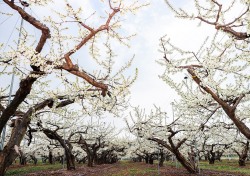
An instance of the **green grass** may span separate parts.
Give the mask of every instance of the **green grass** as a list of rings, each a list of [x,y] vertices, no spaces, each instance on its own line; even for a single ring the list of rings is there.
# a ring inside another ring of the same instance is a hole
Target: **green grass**
[[[62,164],[52,164],[54,165],[48,164],[39,164],[37,165],[30,165],[23,167],[15,168],[11,168],[7,170],[6,175],[7,176],[21,176],[25,174],[35,172],[47,170],[57,170],[62,168],[63,167]]]
[[[238,164],[238,160],[229,160],[231,161],[224,159],[226,160],[222,160],[222,162],[216,161],[215,164],[209,164],[208,161],[201,161],[199,162],[199,166],[201,170],[208,170],[221,171],[232,172],[236,172],[244,174],[250,175],[250,162],[246,163],[246,166],[242,167],[241,168]],[[168,165],[176,167],[176,163],[174,162],[164,162]],[[181,163],[178,163],[177,167],[183,167],[179,164]]]
[[[148,168],[141,170],[143,169],[137,168],[135,169],[129,169],[128,173],[132,176],[133,175],[144,174],[148,174],[146,175],[150,174],[154,174],[155,175],[154,173],[157,173],[157,169],[152,168]]]
[[[238,161],[236,160],[227,161],[229,160],[224,160],[221,162],[215,162],[215,164],[214,165],[208,164],[209,163],[204,161],[200,162],[200,168],[203,169],[207,169],[219,171],[236,172],[237,172],[250,175],[250,165],[249,165],[250,163],[246,163],[246,166],[242,167],[241,168],[238,164]]]
[[[222,162],[216,161],[215,164],[212,165],[207,162],[209,161],[201,161],[199,164],[201,170],[211,170],[221,172],[225,171],[226,172],[232,172],[232,174],[236,172],[239,173],[243,174],[250,175],[250,163],[246,163],[246,166],[244,167],[239,167],[238,164],[238,160],[231,160],[229,161],[225,159],[226,160],[222,160]],[[125,161],[121,161],[119,166],[118,167],[126,166],[128,168],[123,170],[122,170],[118,173],[106,175],[109,176],[122,176],[120,175],[128,176],[145,175],[150,176],[154,176],[158,175],[158,171],[156,165],[157,165],[157,161],[151,168],[148,164],[149,167],[148,168],[142,167],[139,166],[141,165],[133,165],[133,163]],[[175,167],[177,163],[173,162],[164,162],[164,165],[172,166]],[[182,168],[181,164],[178,161],[177,166],[178,168]]]

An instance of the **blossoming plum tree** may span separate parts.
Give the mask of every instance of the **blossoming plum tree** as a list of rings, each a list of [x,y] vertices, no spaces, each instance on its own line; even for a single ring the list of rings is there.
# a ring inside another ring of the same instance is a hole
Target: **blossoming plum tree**
[[[13,128],[7,128],[12,131],[5,146],[0,152],[0,175],[4,175],[6,169],[14,160],[18,156],[14,149],[19,146],[22,139],[25,134],[34,114],[44,109],[54,108],[59,109],[64,106],[77,102],[81,103],[83,109],[87,111],[90,106],[106,111],[114,111],[119,110],[114,106],[125,104],[126,100],[125,95],[129,93],[128,88],[136,78],[126,78],[122,73],[131,65],[132,59],[127,62],[119,70],[113,70],[114,66],[114,60],[117,56],[112,47],[118,43],[123,45],[127,45],[129,40],[132,36],[121,36],[122,18],[127,12],[134,12],[144,5],[137,2],[129,1],[118,1],[108,0],[99,2],[101,7],[106,9],[105,13],[100,12],[102,18],[95,14],[84,14],[81,7],[77,9],[74,5],[67,1],[64,1],[63,8],[57,9],[55,2],[49,0],[43,1],[20,1],[21,3],[10,0],[4,0],[5,7],[3,11],[1,7],[1,15],[9,15],[9,12],[16,13],[28,24],[20,29],[20,39],[10,44],[6,43],[0,43],[1,51],[0,57],[1,69],[0,73],[3,77],[14,73],[20,82],[16,92],[11,95],[12,101],[8,104],[6,100],[8,96],[7,90],[8,86],[1,83],[1,91],[0,108],[1,112],[0,121],[0,131],[1,135],[11,116],[19,116],[16,120]],[[42,8],[46,11],[49,6],[53,8],[52,12],[44,13],[44,19],[40,19],[32,13],[28,12],[27,8],[33,9]],[[30,29],[41,33],[38,39],[30,34]],[[87,58],[93,58],[96,63],[87,62]],[[15,50],[17,42],[19,46]],[[74,56],[78,58],[76,63]]]
[[[164,148],[173,154],[176,158],[188,172],[192,173],[196,173],[198,172],[196,152],[194,148],[197,142],[196,140],[196,136],[199,136],[199,130],[200,128],[199,123],[192,122],[187,119],[185,115],[180,116],[172,122],[166,124],[165,118],[167,118],[166,113],[161,111],[158,107],[156,110],[147,115],[138,109],[137,108],[132,116],[133,122],[130,126],[128,122],[128,127],[133,134],[139,137],[152,142],[158,147]],[[144,142],[143,145],[146,143],[148,142]]]
[[[226,115],[236,126],[239,130],[246,138],[250,139],[250,130],[248,126],[249,118],[249,113],[248,109],[250,96],[249,87],[250,77],[249,72],[250,68],[249,61],[249,13],[249,1],[241,1],[242,12],[237,16],[227,16],[234,7],[240,4],[233,1],[231,5],[221,4],[217,1],[213,0],[206,2],[194,1],[197,12],[197,14],[191,14],[182,9],[177,10],[166,0],[167,4],[174,12],[177,17],[187,19],[198,20],[203,23],[215,26],[215,33],[212,37],[204,39],[205,41],[197,51],[191,51],[180,48],[176,46],[165,36],[160,39],[161,50],[164,58],[158,62],[167,69],[161,77],[166,83],[178,92],[182,100],[186,103],[189,113],[198,114],[205,111],[213,116],[215,111],[222,110]],[[183,75],[188,74],[182,77],[187,81],[175,79],[177,75]],[[223,115],[217,117],[219,122]]]

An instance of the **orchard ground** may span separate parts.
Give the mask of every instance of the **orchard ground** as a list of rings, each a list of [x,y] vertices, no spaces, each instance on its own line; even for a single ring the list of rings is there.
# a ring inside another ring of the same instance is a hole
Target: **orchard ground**
[[[190,174],[183,168],[179,165],[176,166],[176,162],[165,162],[163,167],[161,167],[158,171],[158,167],[157,163],[152,165],[146,164],[142,162],[121,161],[115,164],[110,164],[96,165],[91,168],[84,165],[78,165],[77,169],[73,171],[67,171],[66,169],[62,169],[62,165],[60,164],[48,165],[50,164],[39,164],[35,166],[31,164],[24,166],[15,165],[9,168],[6,175],[9,176],[58,176],[56,175],[65,176],[158,176],[156,175],[165,176],[192,176],[196,174]],[[195,175],[210,176],[250,176],[250,162],[244,167],[239,167],[237,161],[238,160],[225,160],[221,162],[217,162],[213,165],[209,165],[208,162],[200,162],[200,174]]]

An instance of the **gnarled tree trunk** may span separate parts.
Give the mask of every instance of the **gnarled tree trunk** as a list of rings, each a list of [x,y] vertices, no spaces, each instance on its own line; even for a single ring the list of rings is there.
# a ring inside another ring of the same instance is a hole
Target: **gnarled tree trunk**
[[[68,140],[64,140],[63,137],[58,134],[56,130],[54,131],[51,130],[43,127],[41,123],[38,123],[38,125],[45,135],[49,138],[53,140],[57,140],[64,149],[65,151],[66,160],[67,164],[67,170],[75,170],[75,158],[73,154],[72,153],[73,146],[71,144]]]
[[[87,153],[87,161],[88,159],[87,166],[89,167],[93,167],[94,159],[94,157],[92,153]]]
[[[209,164],[214,164],[215,162],[215,153],[211,151],[209,151],[207,155],[208,161],[209,159]]]
[[[236,150],[234,150],[237,154],[239,157],[239,161],[238,159],[239,166],[246,166],[246,160],[248,156],[249,146],[249,141],[245,142],[247,143],[243,143],[244,145],[243,149],[242,149],[241,153]]]
[[[28,120],[25,115],[23,118],[17,118],[15,121],[15,125],[12,130],[11,136],[8,142],[4,148],[3,151],[0,152],[0,175],[3,176],[5,175],[6,170],[18,156],[18,154],[14,148],[17,148],[20,144],[22,139],[26,132],[29,121],[29,117]]]
[[[176,158],[186,170],[190,173],[197,173],[198,171],[197,166],[190,162],[180,153],[179,148],[186,140],[187,139],[184,139],[180,141],[176,144],[175,145],[172,139],[172,138],[176,133],[171,130],[169,131],[173,134],[172,135],[168,137],[168,142],[169,140],[170,145],[168,144],[164,141],[157,138],[150,138],[148,139],[156,142],[164,147],[165,147],[176,156]]]
[[[179,151],[180,150],[174,150],[173,152],[175,155],[177,159],[185,169],[188,169],[186,170],[190,173],[196,173],[198,172],[197,168],[193,165],[187,160],[185,158]]]

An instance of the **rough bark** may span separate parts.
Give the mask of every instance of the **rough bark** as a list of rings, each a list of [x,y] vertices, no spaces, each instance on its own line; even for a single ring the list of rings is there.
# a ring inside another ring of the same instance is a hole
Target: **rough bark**
[[[243,146],[243,148],[241,152],[241,153],[234,149],[235,153],[237,154],[239,158],[238,162],[239,166],[246,166],[246,160],[248,156],[249,146],[249,141],[245,142],[247,143],[242,142]]]
[[[177,159],[185,169],[188,169],[186,170],[190,173],[195,173],[199,172],[197,170],[197,168],[196,168],[187,160],[185,158],[179,151],[180,150],[175,150],[174,153]]]
[[[54,131],[51,130],[43,127],[40,122],[39,124],[38,122],[38,125],[43,133],[50,139],[57,140],[64,149],[65,151],[66,160],[67,164],[67,170],[75,170],[75,158],[73,154],[72,153],[73,146],[71,144],[68,140],[64,140],[63,137],[58,134],[56,130]]]
[[[180,154],[179,148],[185,141],[187,139],[184,139],[175,145],[172,140],[172,137],[177,133],[172,131],[173,133],[168,138],[168,142],[169,140],[170,145],[168,144],[164,141],[157,138],[150,138],[148,139],[156,142],[166,148],[176,156],[176,158],[185,169],[190,173],[197,173],[198,171],[194,164],[193,166],[181,153]]]
[[[1,134],[4,127],[7,123],[7,122],[10,118],[16,111],[18,107],[24,100],[30,92],[33,84],[36,80],[38,78],[34,78],[29,76],[22,80],[21,81],[19,85],[19,88],[16,93],[14,98],[8,106],[4,109],[0,118],[0,132]]]
[[[15,126],[12,131],[10,139],[7,144],[4,148],[2,152],[0,152],[0,175],[4,176],[7,167],[9,167],[16,158],[18,155],[15,150],[14,147],[15,145],[18,146],[20,145],[22,139],[25,134],[27,127],[28,122],[29,124],[29,118],[20,118],[15,121]]]
[[[78,144],[80,144],[80,147],[86,152],[87,156],[88,163],[87,166],[89,167],[93,167],[94,161],[96,160],[97,156],[97,151],[102,147],[103,147],[104,142],[102,143],[101,144],[101,140],[99,137],[96,142],[97,143],[92,144],[88,144],[85,139],[81,136],[80,135],[80,140],[79,138]]]

